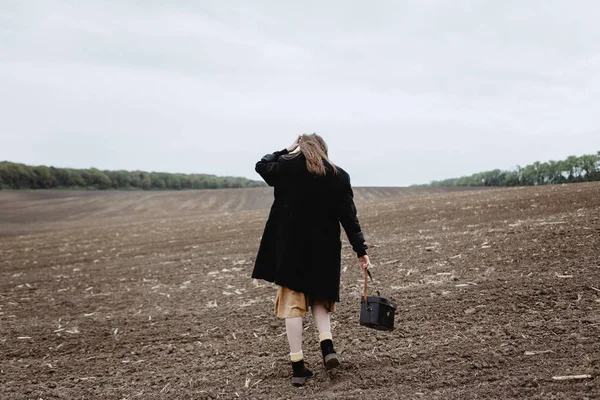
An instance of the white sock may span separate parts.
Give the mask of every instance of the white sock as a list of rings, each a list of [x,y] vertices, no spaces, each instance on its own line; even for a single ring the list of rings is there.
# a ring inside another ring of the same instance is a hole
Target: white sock
[[[328,311],[326,307],[320,304],[312,306],[312,312],[314,320],[320,335],[319,334],[320,341],[327,340],[327,339],[331,340],[332,339],[330,323],[330,316]]]
[[[302,317],[296,317],[292,318],[285,318],[286,326],[286,331],[289,344],[291,352],[291,354],[296,354],[302,352],[302,333],[303,335],[302,326]]]
[[[296,362],[304,360],[303,359],[303,353],[301,350],[300,352],[294,353],[290,353],[290,358],[292,362]]]

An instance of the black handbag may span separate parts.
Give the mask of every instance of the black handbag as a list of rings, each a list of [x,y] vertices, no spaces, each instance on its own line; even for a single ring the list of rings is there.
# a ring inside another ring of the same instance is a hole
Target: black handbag
[[[394,328],[394,324],[395,312],[397,308],[396,304],[380,296],[379,290],[376,290],[377,296],[367,296],[367,276],[373,283],[373,279],[371,273],[368,269],[365,269],[364,276],[364,286],[363,295],[361,302],[360,325],[377,330],[388,331],[392,331]]]

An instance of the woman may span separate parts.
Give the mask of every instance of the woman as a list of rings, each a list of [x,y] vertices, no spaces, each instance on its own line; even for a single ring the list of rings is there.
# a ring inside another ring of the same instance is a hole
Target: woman
[[[275,283],[279,286],[275,306],[275,315],[285,320],[293,371],[292,384],[300,387],[314,374],[304,366],[302,347],[302,322],[310,305],[318,331],[324,364],[327,370],[337,367],[340,362],[333,345],[329,316],[339,299],[341,252],[340,221],[354,250],[358,254],[360,267],[366,269],[371,264],[366,252],[367,246],[356,214],[349,174],[329,161],[327,145],[319,135],[300,135],[293,144],[286,149],[264,156],[256,165],[256,170],[270,186],[274,186],[275,199],[263,234],[252,277]],[[299,152],[293,153],[299,146]]]

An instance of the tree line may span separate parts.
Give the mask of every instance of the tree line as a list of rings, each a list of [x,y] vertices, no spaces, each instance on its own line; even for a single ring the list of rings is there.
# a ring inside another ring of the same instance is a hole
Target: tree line
[[[570,156],[564,160],[558,161],[538,162],[522,167],[518,166],[510,170],[501,170],[497,169],[490,171],[478,173],[468,176],[431,182],[428,186],[526,186],[556,184],[595,181],[600,181],[600,151],[595,154],[576,156]]]
[[[102,190],[111,189],[132,189],[153,190],[168,189],[175,190],[198,189],[237,188],[262,187],[266,185],[262,182],[236,177],[221,177],[213,175],[199,174],[177,174],[156,172],[130,171],[121,170],[117,171],[99,170],[94,168],[88,169],[81,169],[59,168],[43,166],[32,166],[4,161],[0,163],[0,189],[37,189],[70,188],[98,189]]]

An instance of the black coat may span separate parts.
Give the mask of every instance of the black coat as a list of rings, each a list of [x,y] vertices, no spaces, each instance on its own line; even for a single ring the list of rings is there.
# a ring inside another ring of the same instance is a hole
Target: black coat
[[[313,175],[307,170],[305,157],[301,154],[294,158],[284,157],[288,152],[284,150],[263,157],[256,165],[256,170],[270,186],[274,186],[274,200],[260,245],[252,277],[276,283],[320,300],[339,301],[340,271],[341,260],[340,221],[357,256],[366,255],[367,246],[357,217],[349,175],[339,167],[336,175],[329,166],[327,176],[321,177]]]

